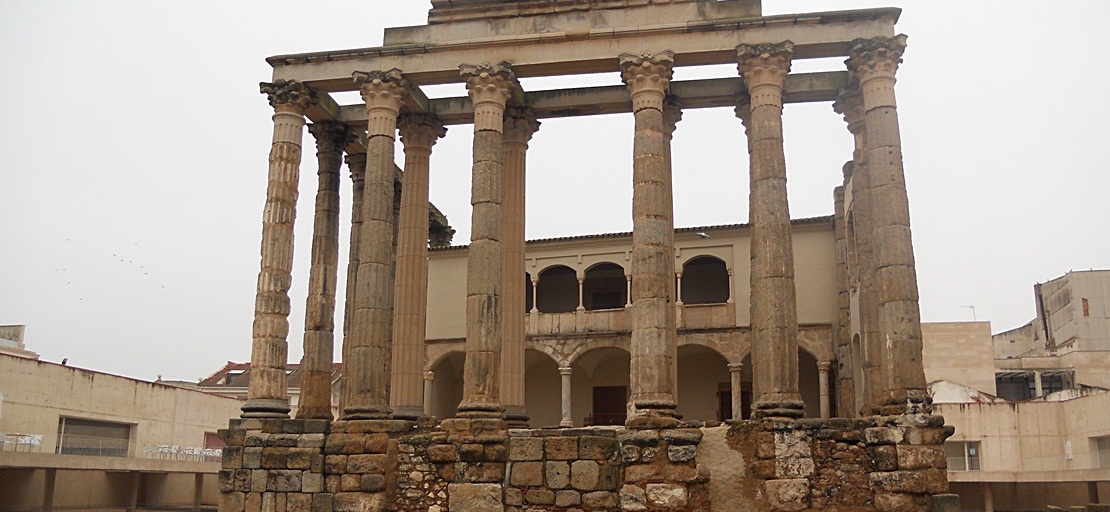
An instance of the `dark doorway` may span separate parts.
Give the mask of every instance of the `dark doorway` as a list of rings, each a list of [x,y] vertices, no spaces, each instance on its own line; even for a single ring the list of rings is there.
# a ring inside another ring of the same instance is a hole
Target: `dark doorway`
[[[627,395],[627,386],[595,386],[593,390],[593,406],[589,425],[624,425],[626,419]]]

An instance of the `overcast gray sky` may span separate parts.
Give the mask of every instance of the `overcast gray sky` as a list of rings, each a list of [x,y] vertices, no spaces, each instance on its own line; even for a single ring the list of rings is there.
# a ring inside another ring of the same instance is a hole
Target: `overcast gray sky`
[[[0,0],[0,67],[4,72],[0,109],[0,324],[27,324],[27,345],[47,360],[136,377],[197,380],[229,361],[248,361],[272,111],[256,85],[270,77],[267,55],[380,46],[384,27],[424,24],[428,1],[226,2]],[[977,319],[991,321],[995,332],[1021,325],[1033,317],[1032,285],[1075,269],[1110,268],[1110,240],[1105,223],[1110,215],[1110,101],[1105,22],[1110,16],[1109,2],[960,1],[762,0],[767,14],[889,6],[905,8],[898,29],[910,36],[897,90],[924,321],[948,321]],[[632,117],[622,116],[544,121],[529,154],[528,238],[630,230]],[[730,108],[686,112],[673,140],[676,226],[747,222],[747,161],[741,129]],[[841,166],[851,155],[851,139],[828,103],[786,107],[785,132],[792,216],[830,215]],[[432,198],[458,230],[457,244],[469,239],[470,126],[452,128],[432,156]],[[292,297],[290,361],[299,361],[316,167],[310,136],[306,132]],[[564,81],[525,80],[529,90],[571,85],[620,83],[616,73]],[[732,67],[676,70],[676,79],[736,75]],[[796,63],[795,72],[843,68],[839,61]],[[438,87],[432,95],[461,95],[462,87]]]

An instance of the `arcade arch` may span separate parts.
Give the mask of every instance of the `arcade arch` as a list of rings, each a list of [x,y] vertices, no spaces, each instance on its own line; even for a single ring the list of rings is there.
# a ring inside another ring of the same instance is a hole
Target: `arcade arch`
[[[724,261],[714,256],[705,255],[692,258],[682,266],[681,285],[681,299],[684,304],[724,304],[730,299],[729,273]]]
[[[677,347],[677,374],[678,412],[684,420],[723,420],[731,418],[731,378],[729,372],[727,359],[717,351],[703,345],[689,344]]]
[[[603,262],[592,266],[586,270],[583,285],[583,305],[586,310],[599,310],[624,308],[627,304],[628,294],[627,281],[624,268],[617,264],[608,262]]]
[[[573,312],[578,306],[578,284],[576,271],[564,265],[554,265],[543,270],[539,273],[535,296],[537,309],[542,313],[560,313]]]

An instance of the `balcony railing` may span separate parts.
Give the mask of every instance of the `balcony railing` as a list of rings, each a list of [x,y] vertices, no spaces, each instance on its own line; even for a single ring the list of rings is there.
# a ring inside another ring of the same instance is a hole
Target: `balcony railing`
[[[127,457],[128,453],[129,439],[119,438],[112,438],[71,434],[62,434],[60,444],[57,450],[58,454],[94,456]]]
[[[62,436],[63,444],[56,452],[60,454],[94,456],[128,457],[180,461],[220,462],[222,458],[222,448],[207,448],[172,445],[143,445],[137,453],[129,453],[129,440],[125,439],[68,434]],[[9,434],[0,434],[0,451],[37,453],[43,451],[44,434],[33,434],[11,433]],[[46,452],[52,451],[47,447]]]

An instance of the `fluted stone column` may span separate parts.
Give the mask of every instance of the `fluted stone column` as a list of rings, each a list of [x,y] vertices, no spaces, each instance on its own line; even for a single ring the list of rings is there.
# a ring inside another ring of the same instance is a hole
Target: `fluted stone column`
[[[742,408],[743,404],[742,397],[742,377],[743,363],[731,363],[727,364],[730,375],[730,386],[731,394],[732,420],[737,421],[742,420]]]
[[[628,426],[657,426],[673,422],[676,408],[673,360],[675,341],[673,215],[663,110],[665,93],[672,75],[673,52],[665,51],[658,54],[622,54],[619,61],[623,80],[630,91],[635,119],[633,183],[632,313],[630,399],[636,411],[627,421]]]
[[[525,225],[526,155],[529,141],[540,125],[529,108],[511,108],[506,113],[504,120],[502,148],[504,177],[501,213],[503,258],[503,300],[501,370],[501,398],[510,425],[516,427],[526,427],[529,419],[525,410],[525,358],[526,314]]]
[[[845,213],[845,186],[834,187],[834,227],[836,254],[837,299],[838,311],[837,321],[834,325],[834,340],[837,362],[837,384],[834,392],[837,398],[838,416],[845,417],[854,417],[850,404],[855,404],[854,391],[854,382],[852,370],[853,358],[859,357],[851,353],[850,287],[848,261],[847,219]],[[845,183],[852,167],[850,162],[845,165]]]
[[[775,44],[741,45],[737,48],[740,72],[746,84],[750,98],[751,119],[749,128],[750,178],[749,220],[751,227],[751,322],[754,389],[753,417],[799,417],[805,412],[798,386],[797,317],[793,254],[782,132],[782,89],[785,78],[790,69],[793,44],[788,41]]]
[[[445,135],[446,130],[436,118],[426,115],[409,115],[401,118],[398,125],[405,154],[405,167],[398,220],[398,227],[394,305],[393,338],[390,402],[394,418],[417,419],[423,414],[423,393],[422,374],[424,366],[424,348],[426,325],[428,266],[427,262],[429,218],[429,170],[432,148],[437,139]]]
[[[346,159],[352,183],[351,227],[349,245],[349,253],[345,294],[345,304],[343,329],[342,358],[344,362],[349,361],[348,351],[350,347],[348,340],[356,293],[357,273],[359,265],[359,245],[361,236],[362,216],[362,207],[366,161],[366,152],[360,152],[348,153]],[[348,377],[341,377],[340,397],[339,410],[341,411],[346,407],[352,387],[345,385]]]
[[[242,418],[286,418],[290,409],[286,388],[288,317],[290,310],[289,290],[291,281],[294,228],[305,108],[316,101],[314,93],[300,82],[280,80],[273,83],[261,83],[260,88],[274,109],[274,129],[269,161],[267,196],[263,219],[260,271],[257,284],[251,363],[251,374],[247,400],[242,407]]]
[[[859,323],[858,330],[861,337],[860,353],[852,353],[853,358],[858,358],[863,381],[860,385],[864,395],[856,399],[864,404],[858,413],[863,416],[877,414],[882,392],[881,363],[882,346],[877,324],[878,306],[875,285],[875,262],[872,247],[872,236],[874,228],[874,213],[872,207],[870,180],[865,149],[867,134],[862,96],[856,83],[840,91],[833,109],[842,115],[854,140],[851,182],[852,190],[851,233],[845,233],[849,243],[855,243],[857,283],[857,302]]]
[[[342,419],[380,419],[388,416],[387,389],[389,378],[389,348],[391,335],[393,296],[394,166],[393,162],[395,135],[398,115],[408,88],[398,69],[387,71],[356,72],[354,76],[360,87],[368,115],[366,171],[362,207],[362,217],[355,301],[350,331],[347,340],[344,385],[351,388],[342,415]]]
[[[572,415],[572,379],[573,367],[558,367],[561,378],[561,419],[559,425],[561,427],[574,427]]]
[[[673,197],[673,173],[671,143],[678,123],[682,118],[682,110],[673,98],[666,98],[662,109],[663,117],[664,155],[666,171],[664,175],[665,181],[662,186],[667,191],[666,198],[668,202],[665,211],[671,214],[672,228],[669,232],[668,245],[672,248],[671,269],[676,270],[675,274],[676,278],[668,281],[672,288],[671,294],[675,307],[668,308],[668,312],[673,317],[666,321],[671,331],[668,338],[676,341],[669,344],[669,350],[671,378],[674,388],[674,398],[677,404],[677,384],[678,380],[677,355],[677,329],[679,322],[678,313],[682,305],[681,296],[681,269],[677,269],[674,262]]]
[[[896,72],[906,45],[906,35],[892,37],[853,41],[847,65],[859,80],[865,110],[867,167],[875,223],[872,243],[876,267],[875,275],[878,304],[878,328],[883,346],[883,414],[929,412],[930,398],[926,390],[922,359],[922,342],[917,284],[894,86]]]
[[[830,384],[829,380],[831,365],[831,361],[819,361],[817,363],[819,382],[819,407],[820,417],[826,419],[831,417],[830,390]]]
[[[471,200],[472,208],[472,226],[471,243],[468,250],[466,356],[464,367],[464,387],[458,415],[467,418],[504,418],[504,409],[500,401],[500,353],[502,348],[503,250],[502,244],[501,211],[503,191],[503,117],[507,103],[519,86],[507,63],[460,66],[460,74],[467,80],[467,88],[475,111]]]
[[[300,419],[332,419],[331,397],[332,393],[331,378],[333,361],[335,296],[337,283],[339,242],[339,189],[343,150],[351,136],[347,127],[340,122],[321,122],[309,126],[309,132],[316,138],[318,166],[318,186],[312,246],[310,274],[306,303],[300,400],[296,417]]]

